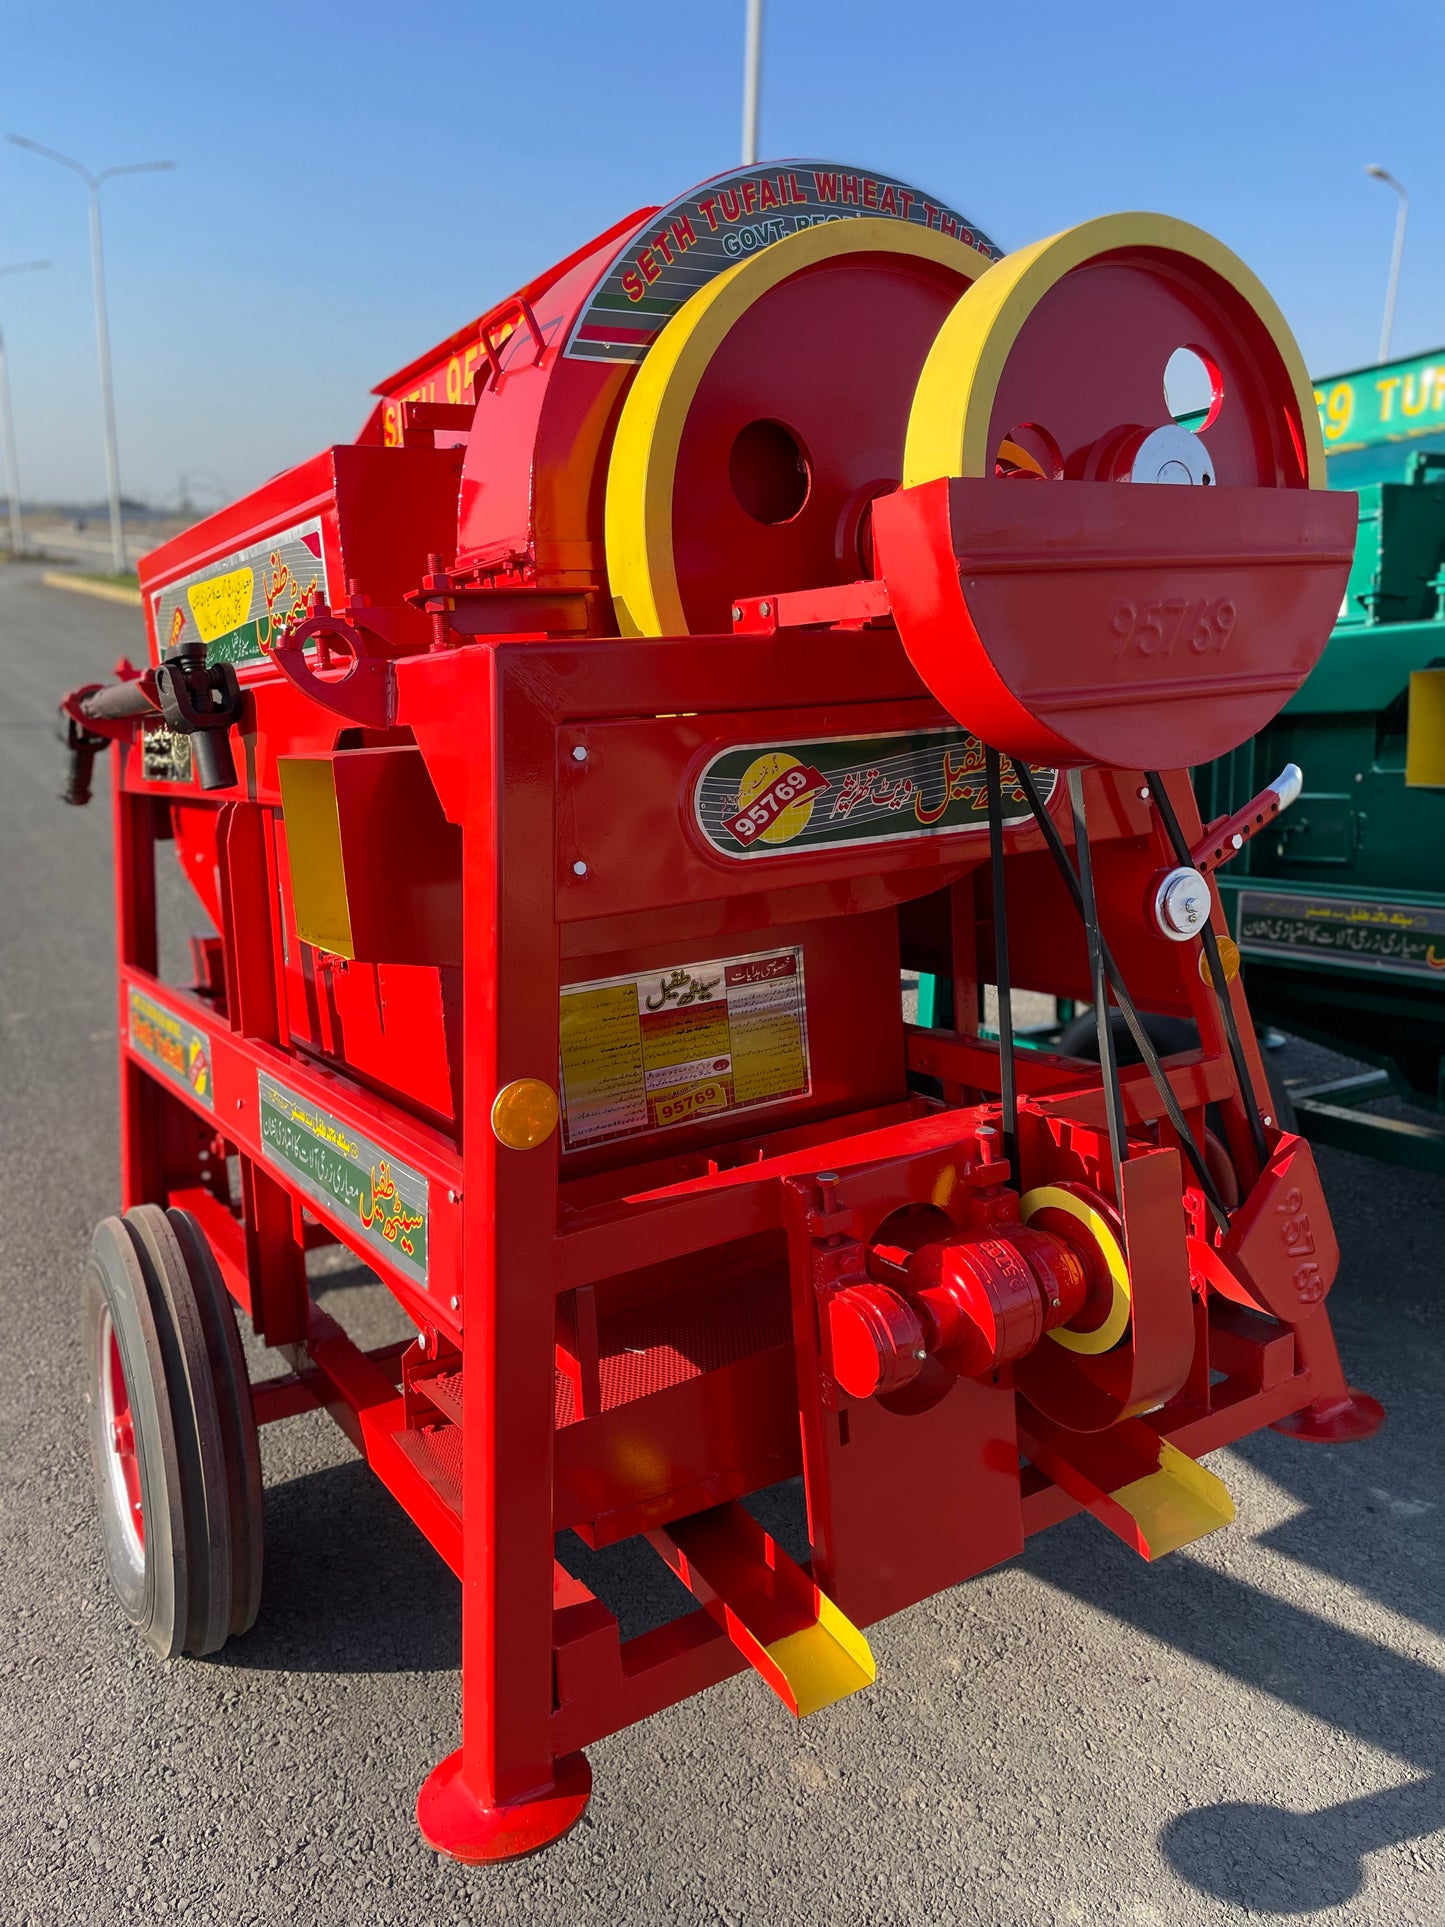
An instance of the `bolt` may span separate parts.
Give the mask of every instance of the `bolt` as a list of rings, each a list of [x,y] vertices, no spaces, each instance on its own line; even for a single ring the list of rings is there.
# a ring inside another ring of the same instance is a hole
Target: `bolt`
[[[573,874],[578,877],[585,877],[588,873],[588,865],[584,860],[578,859],[572,865]]]
[[[741,621],[743,613],[741,606],[734,605],[731,612],[732,619],[735,623]]]
[[[235,1101],[235,1108],[240,1111],[243,1108],[244,1100],[239,1097]]]
[[[1244,840],[1243,834],[1235,833],[1231,839],[1233,848],[1237,850],[1242,848]]]
[[[1061,1301],[1057,1297],[1051,1298],[1051,1308],[1058,1309],[1061,1305]]]
[[[581,764],[588,760],[588,749],[584,746],[579,744],[573,747],[571,754],[574,762]]]
[[[447,1193],[448,1202],[454,1204],[458,1202],[459,1195],[455,1189],[449,1189]]]
[[[459,1309],[460,1303],[460,1298],[456,1295],[452,1295],[449,1300],[449,1306],[451,1310],[455,1311]]]
[[[759,606],[759,613],[764,619],[768,618],[771,613],[771,604],[767,601],[762,601]]]
[[[1274,1127],[1274,1120],[1272,1116],[1268,1114],[1262,1114],[1262,1122],[1267,1126]]]
[[[820,1184],[836,1184],[838,1181],[838,1173],[831,1171],[821,1171],[816,1174],[817,1180]]]
[[[921,1362],[926,1360],[927,1356],[926,1349],[920,1347],[915,1352],[915,1358]]]
[[[1140,787],[1137,793],[1140,800],[1147,801],[1151,799],[1151,792],[1148,786],[1146,785]]]

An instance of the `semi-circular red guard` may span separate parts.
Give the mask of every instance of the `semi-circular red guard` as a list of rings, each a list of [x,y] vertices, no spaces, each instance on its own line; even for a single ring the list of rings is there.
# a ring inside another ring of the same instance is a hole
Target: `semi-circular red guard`
[[[876,553],[903,644],[923,680],[960,723],[1010,755],[1058,765],[1170,768],[1207,763],[1253,737],[1301,686],[1324,648],[1345,592],[1356,532],[1356,496],[1318,490],[942,479],[897,492],[873,505]]]

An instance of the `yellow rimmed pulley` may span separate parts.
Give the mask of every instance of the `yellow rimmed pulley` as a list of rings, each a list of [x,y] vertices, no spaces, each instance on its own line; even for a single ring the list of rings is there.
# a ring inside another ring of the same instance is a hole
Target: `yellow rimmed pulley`
[[[1125,1334],[1131,1313],[1131,1281],[1126,1257],[1116,1230],[1098,1200],[1081,1187],[1066,1183],[1049,1183],[1032,1188],[1020,1199],[1020,1215],[1026,1225],[1039,1220],[1039,1229],[1051,1229],[1063,1235],[1072,1248],[1088,1251],[1091,1273],[1106,1272],[1111,1295],[1108,1308],[1102,1320],[1087,1330],[1062,1325],[1049,1330],[1045,1336],[1068,1351],[1093,1356],[1109,1351]],[[1060,1227],[1058,1213],[1073,1222]]]
[[[666,326],[640,368],[622,411],[609,465],[605,520],[608,572],[619,627],[624,635],[727,632],[735,598],[850,581],[871,573],[869,505],[899,484],[910,405],[926,354],[962,290],[989,268],[987,256],[917,223],[862,216],[805,228],[746,258],[693,295]]]
[[[1295,339],[1267,291],[1240,259],[1207,233],[1184,222],[1153,214],[1125,213],[1092,220],[1019,250],[994,265],[965,292],[943,324],[924,364],[910,414],[903,479],[910,486],[943,477],[1163,481],[1216,485],[1325,487],[1324,450],[1311,383]],[[1180,350],[1194,358],[1196,376],[1209,393],[1197,423],[1176,423],[1165,395],[1165,370]]]

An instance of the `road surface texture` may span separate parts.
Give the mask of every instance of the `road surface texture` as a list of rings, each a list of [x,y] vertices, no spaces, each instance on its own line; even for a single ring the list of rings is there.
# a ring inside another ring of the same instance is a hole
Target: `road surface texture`
[[[325,1417],[311,1414],[265,1431],[267,1574],[261,1622],[219,1660],[158,1666],[123,1624],[103,1571],[83,1429],[77,1283],[93,1223],[115,1208],[115,1037],[108,811],[65,809],[51,721],[56,693],[141,650],[138,616],[43,589],[32,568],[0,568],[0,1468],[0,1921],[42,1927],[161,1922],[603,1927],[980,1922],[985,1927],[1201,1927],[1249,1919],[1398,1925],[1445,1922],[1445,1651],[1442,1445],[1445,1201],[1427,1179],[1326,1150],[1322,1160],[1346,1258],[1331,1305],[1352,1376],[1388,1403],[1390,1423],[1372,1443],[1324,1449],[1265,1432],[1212,1461],[1238,1500],[1238,1524],[1150,1570],[1086,1517],[1033,1540],[1022,1559],[875,1628],[876,1687],[798,1725],[747,1675],[591,1750],[596,1789],[586,1823],[542,1857],[497,1871],[466,1870],[437,1858],[414,1831],[411,1802],[423,1775],[458,1739],[458,1603],[455,1582]],[[361,1273],[318,1279],[329,1307],[368,1343],[394,1334],[389,1299]],[[621,1561],[629,1612],[643,1617],[666,1589]],[[926,1469],[942,1506],[967,1503],[942,1466]]]

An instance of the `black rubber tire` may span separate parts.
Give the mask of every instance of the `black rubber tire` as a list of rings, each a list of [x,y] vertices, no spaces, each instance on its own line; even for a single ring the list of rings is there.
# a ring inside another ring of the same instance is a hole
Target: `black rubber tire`
[[[185,1261],[205,1332],[222,1431],[230,1509],[232,1567],[230,1636],[239,1636],[252,1629],[259,1612],[264,1563],[263,1496],[259,1441],[249,1379],[232,1303],[203,1231],[190,1213],[172,1207],[166,1214]]]
[[[1195,1026],[1187,1020],[1154,1013],[1140,1013],[1140,1021],[1145,1033],[1160,1057],[1199,1048],[1199,1035]],[[1061,1034],[1057,1048],[1060,1054],[1096,1062],[1099,1056],[1096,1020],[1092,1007],[1072,1020]],[[1116,1061],[1121,1067],[1142,1062],[1136,1041],[1121,1012],[1111,1009],[1110,1018]]]
[[[82,1283],[82,1329],[87,1365],[88,1427],[107,1565],[124,1613],[156,1655],[167,1660],[184,1650],[189,1613],[188,1555],[180,1454],[170,1405],[161,1330],[168,1314],[156,1298],[134,1242],[121,1219],[111,1216],[97,1226]],[[112,1334],[117,1349],[132,1421],[144,1527],[144,1547],[138,1552],[112,1472],[111,1413],[104,1381]]]
[[[97,1227],[83,1288],[83,1318],[89,1374],[90,1432],[108,1566],[123,1608],[148,1645],[161,1657],[214,1654],[232,1635],[248,1631],[258,1612],[263,1559],[261,1470],[254,1411],[234,1314],[204,1235],[190,1214],[144,1204]],[[113,1330],[131,1418],[144,1531],[136,1533],[109,1441],[111,1416],[104,1374]]]
[[[153,1298],[163,1302],[167,1316],[158,1318],[166,1381],[179,1454],[189,1577],[188,1606],[183,1650],[198,1657],[218,1651],[229,1635],[232,1611],[231,1504],[222,1427],[206,1332],[186,1257],[163,1208],[149,1203],[132,1208],[122,1219],[151,1285]]]

